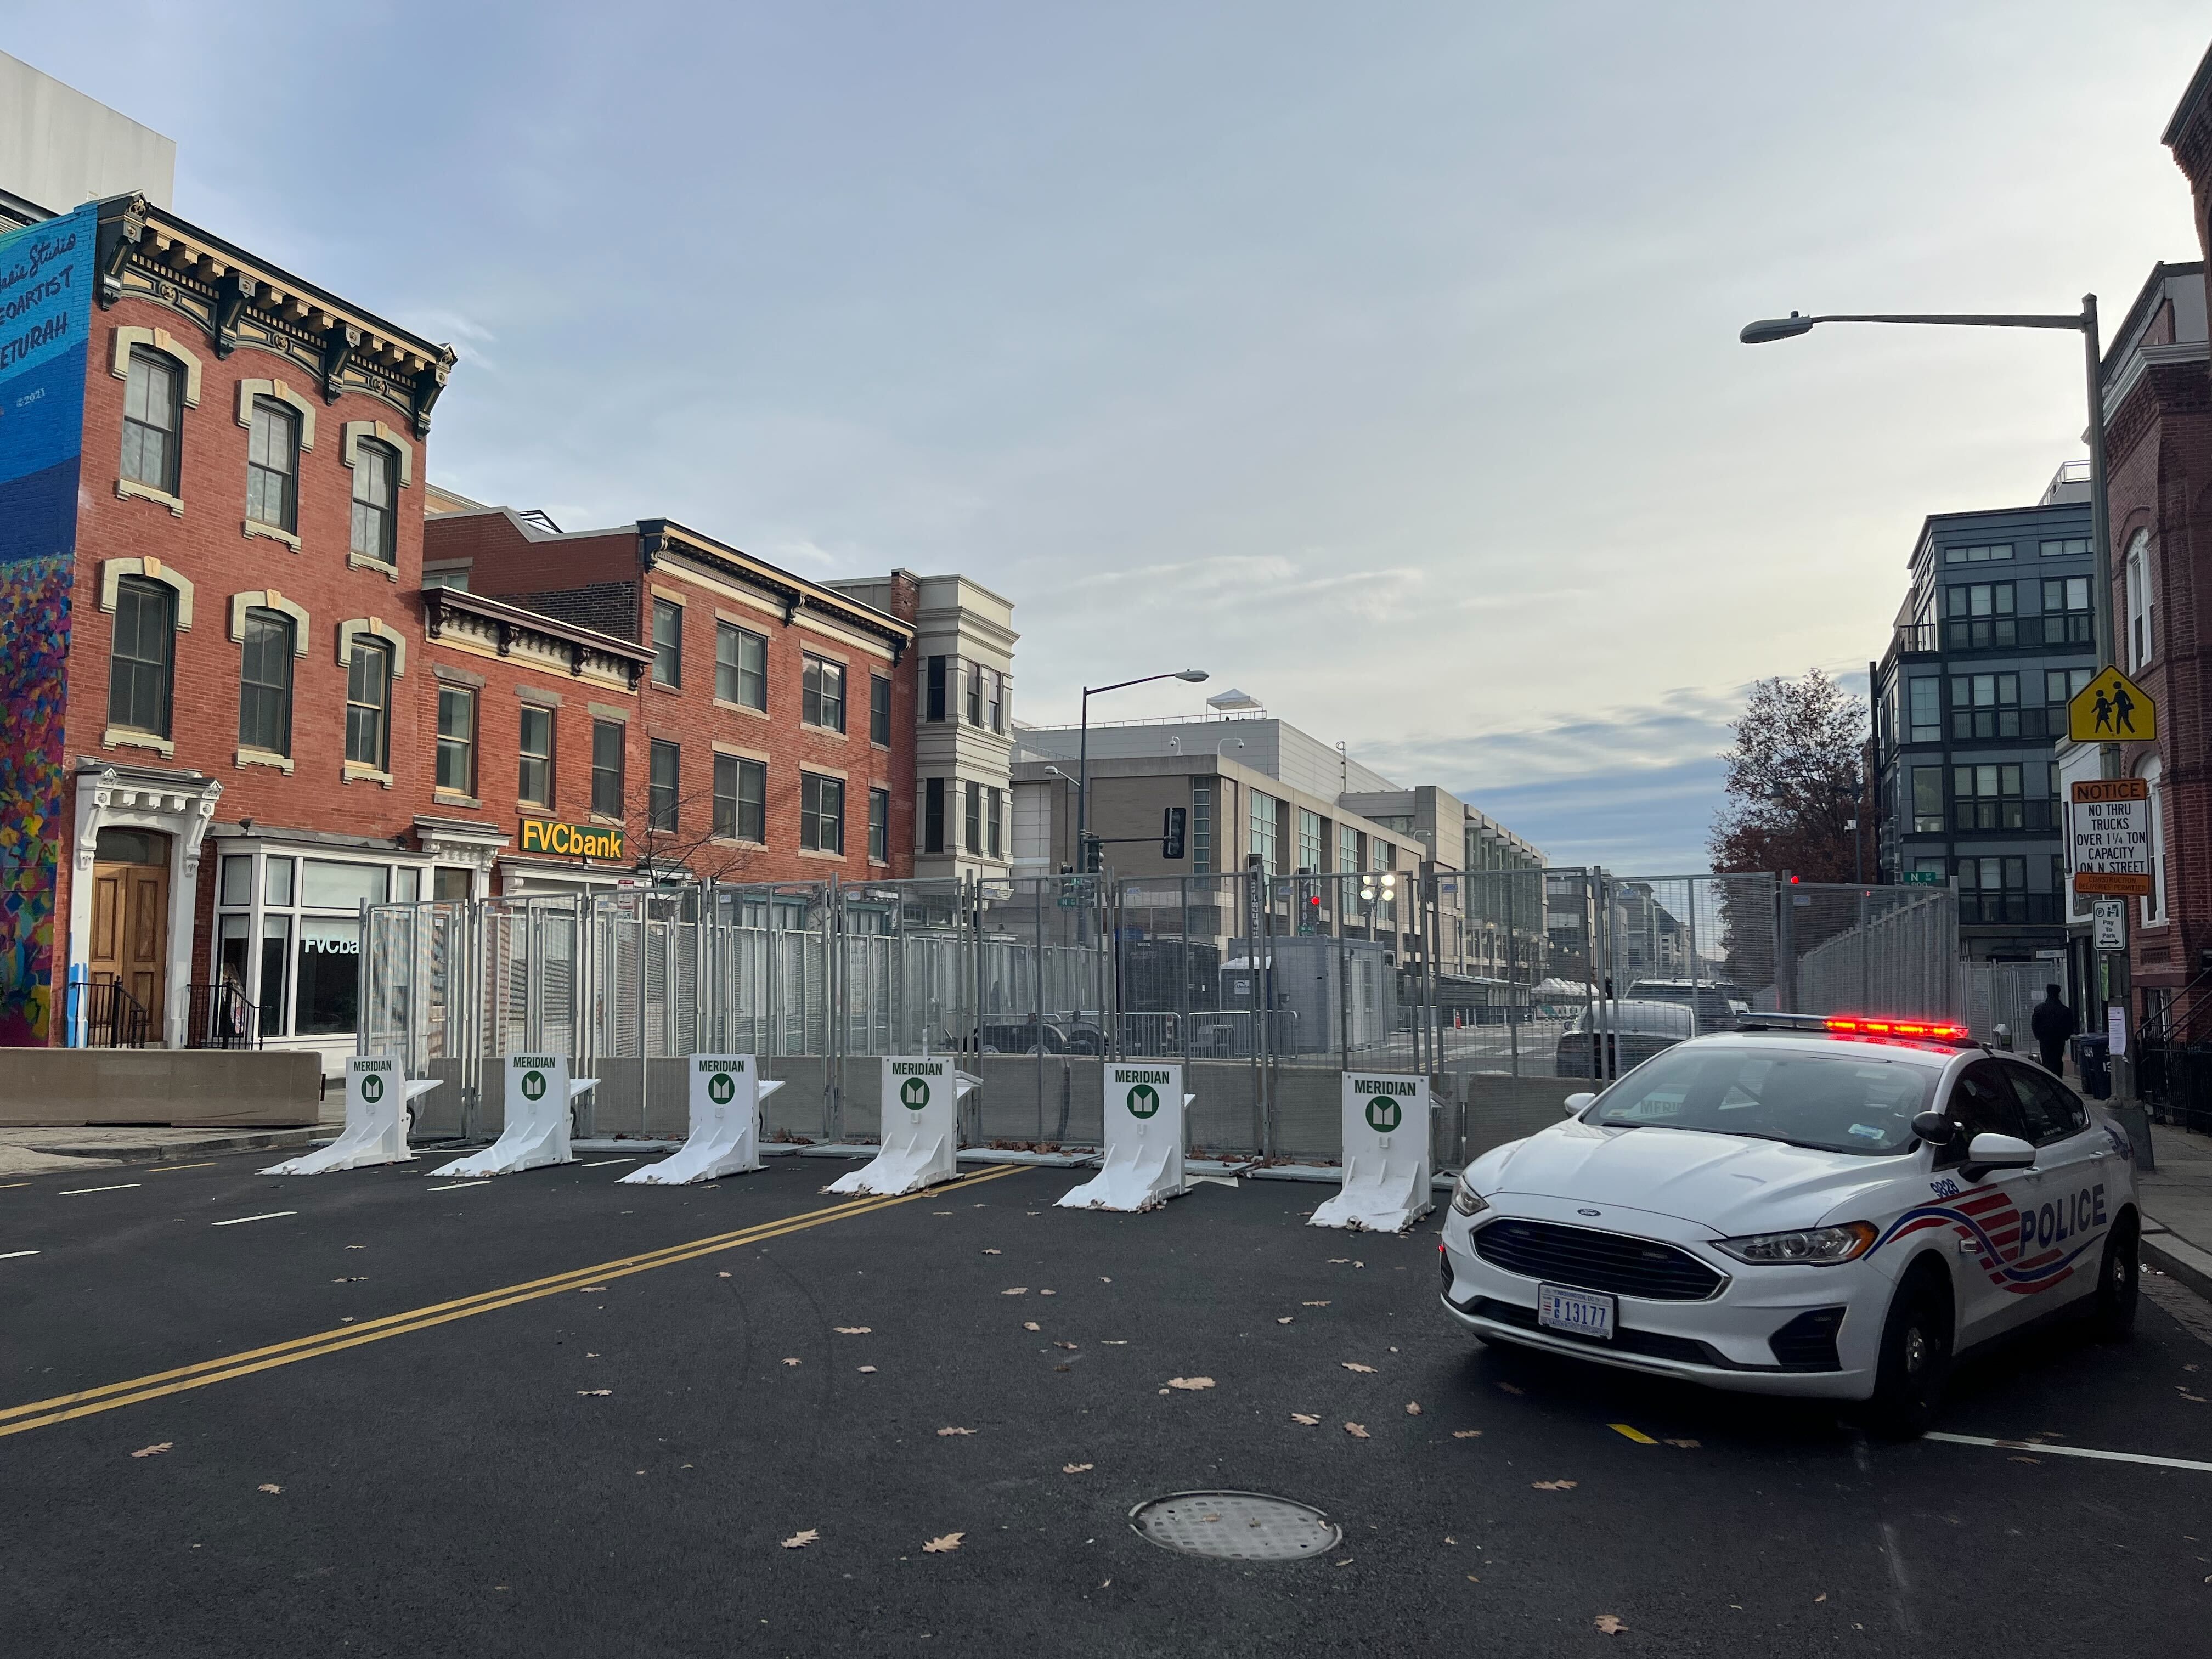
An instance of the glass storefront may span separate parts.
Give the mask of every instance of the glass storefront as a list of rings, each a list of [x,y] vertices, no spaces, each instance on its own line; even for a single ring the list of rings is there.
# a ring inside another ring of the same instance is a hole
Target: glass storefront
[[[274,844],[222,853],[218,878],[215,971],[219,981],[252,993],[262,1041],[345,1037],[357,1030],[360,982],[360,906],[416,900],[421,891],[425,865],[422,861],[335,854],[319,848],[312,854]]]

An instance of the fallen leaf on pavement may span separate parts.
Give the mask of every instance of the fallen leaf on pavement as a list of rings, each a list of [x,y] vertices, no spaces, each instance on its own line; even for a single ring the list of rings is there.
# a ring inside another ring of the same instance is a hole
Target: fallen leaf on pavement
[[[718,1273],[718,1277],[727,1279],[733,1276],[729,1271],[722,1271]]]
[[[1356,1362],[1340,1362],[1342,1368],[1356,1373],[1367,1374],[1374,1374],[1375,1367]]]
[[[578,1293],[589,1293],[604,1292],[607,1287],[604,1285],[589,1285],[580,1288]]]
[[[972,1436],[977,1431],[969,1428],[958,1426],[947,1426],[938,1429],[935,1432],[939,1437]]]
[[[1532,1483],[1533,1489],[1549,1491],[1561,1491],[1571,1490],[1577,1486],[1578,1483],[1570,1479],[1547,1481],[1539,1481]]]
[[[1002,1254],[1001,1250],[995,1249],[983,1249],[981,1253],[987,1255],[998,1255]]]
[[[872,1374],[876,1372],[878,1368],[872,1365],[863,1365],[857,1368],[858,1371],[864,1374]]]
[[[1066,1350],[1074,1350],[1078,1348],[1079,1345],[1072,1341],[1056,1340],[1053,1346]]]
[[[1104,1339],[1100,1341],[1100,1346],[1129,1346],[1129,1340],[1118,1340]]]
[[[366,1245],[352,1244],[343,1247],[348,1250],[356,1250],[368,1249]]]
[[[2015,1455],[2009,1458],[2008,1461],[2033,1465],[2039,1465],[2041,1460],[2032,1457],[2021,1455]]]
[[[837,1327],[833,1328],[837,1334],[872,1334],[872,1327]]]
[[[1110,1277],[1102,1276],[1100,1279],[1101,1283],[1109,1284],[1113,1282]]]
[[[1176,1377],[1169,1379],[1168,1388],[1187,1391],[1193,1391],[1212,1389],[1216,1385],[1213,1378],[1203,1376],[1191,1377]]]
[[[1279,1316],[1276,1322],[1286,1325],[1293,1322],[1293,1316]]]
[[[1301,1413],[1290,1413],[1293,1421],[1304,1425],[1314,1425],[1318,1424],[1321,1419],[1318,1415]]]
[[[2206,1397],[2191,1394],[2187,1390],[2177,1389],[2182,1398],[2196,1403],[2206,1403]]]
[[[606,1389],[577,1390],[578,1396],[598,1397],[611,1396],[612,1390]]]
[[[1468,1582],[1480,1583],[1480,1580],[1477,1576],[1470,1574],[1467,1575]]]
[[[1328,1300],[1304,1301],[1302,1305],[1311,1307],[1325,1307],[1331,1304]]]
[[[273,1495],[281,1494],[283,1489],[281,1486],[271,1483],[262,1483],[256,1488],[259,1492]]]
[[[1627,1628],[1625,1624],[1619,1617],[1609,1613],[1599,1615],[1594,1620],[1595,1626],[1599,1631],[1610,1636],[1616,1634]]]
[[[1073,1463],[1063,1465],[1062,1471],[1063,1474],[1074,1474],[1092,1470],[1096,1466],[1091,1463]]]
[[[1422,1408],[1418,1402],[1408,1402],[1405,1409],[1407,1415],[1417,1416],[1422,1414]]]
[[[1521,1388],[1509,1382],[1500,1382],[1498,1385],[1501,1390],[1517,1396],[1524,1395],[1525,1391]]]
[[[165,1442],[149,1445],[129,1454],[134,1458],[143,1458],[165,1453],[173,1449],[173,1443]]]
[[[1025,1330],[1035,1332],[1041,1331],[1041,1325],[1036,1321],[1024,1321],[1023,1327]]]
[[[800,1531],[781,1541],[781,1548],[793,1549],[804,1547],[817,1540],[820,1535],[818,1529],[808,1528]]]
[[[1814,1598],[1815,1603],[1823,1602],[1827,1599],[1826,1593],[1822,1591]]]
[[[792,1357],[785,1357],[781,1363],[788,1367],[797,1367],[802,1363],[799,1358]]]
[[[1693,1438],[1668,1438],[1663,1443],[1682,1449],[1700,1449],[1701,1442]]]
[[[1048,1289],[1041,1289],[1038,1293],[1042,1296],[1053,1296],[1056,1294],[1054,1291]]]
[[[1358,1423],[1348,1421],[1343,1425],[1345,1431],[1352,1437],[1363,1440],[1368,1439],[1371,1437],[1366,1428]]]
[[[1001,1294],[1006,1296],[1017,1296],[1027,1293],[1028,1286],[1017,1286],[1002,1291]]]
[[[1453,1437],[1464,1439],[1480,1437],[1483,1431],[1478,1429],[1453,1431]]]
[[[1328,1258],[1329,1265],[1340,1265],[1347,1263],[1352,1260],[1349,1258]]]
[[[924,1553],[949,1553],[957,1549],[964,1537],[964,1533],[955,1531],[927,1541],[922,1547]]]

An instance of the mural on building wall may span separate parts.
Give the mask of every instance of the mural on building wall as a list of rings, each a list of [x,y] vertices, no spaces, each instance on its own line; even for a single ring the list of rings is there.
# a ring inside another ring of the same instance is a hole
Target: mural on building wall
[[[88,347],[96,260],[97,209],[89,204],[70,214],[0,236],[0,1045],[40,1044],[48,1038],[56,966],[54,922],[65,763],[63,726]]]

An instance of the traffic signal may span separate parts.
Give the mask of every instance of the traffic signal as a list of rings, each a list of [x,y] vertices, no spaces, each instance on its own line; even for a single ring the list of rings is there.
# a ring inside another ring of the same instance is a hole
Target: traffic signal
[[[1187,808],[1171,805],[1164,809],[1162,840],[1162,857],[1168,860],[1181,860],[1186,854]]]
[[[1087,836],[1085,839],[1084,867],[1086,872],[1093,874],[1100,873],[1103,869],[1103,842],[1100,837]]]

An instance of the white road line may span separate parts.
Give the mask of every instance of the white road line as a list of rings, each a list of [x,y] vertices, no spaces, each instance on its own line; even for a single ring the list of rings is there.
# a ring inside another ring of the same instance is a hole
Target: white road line
[[[584,1164],[580,1167],[588,1168],[599,1167],[639,1161],[635,1155],[623,1158],[606,1159]]]
[[[477,1185],[477,1182],[460,1182],[421,1189],[427,1192],[435,1192],[456,1189],[459,1188]]]
[[[1960,1444],[2004,1449],[2008,1451],[2133,1463],[2212,1473],[2212,1462],[2195,1461],[2118,1451],[2055,1445],[2042,1443],[1967,1436],[1931,1431],[1924,1436],[1925,1439]]]
[[[267,1213],[210,1223],[213,1226],[228,1226],[264,1219],[276,1218],[296,1215],[298,1212],[289,1211]]]
[[[143,1184],[135,1182],[82,1189],[63,1189],[61,1195],[80,1195],[89,1194],[134,1188]]]
[[[35,1255],[41,1253],[38,1249],[27,1249],[0,1253],[0,1260],[14,1259]]]

